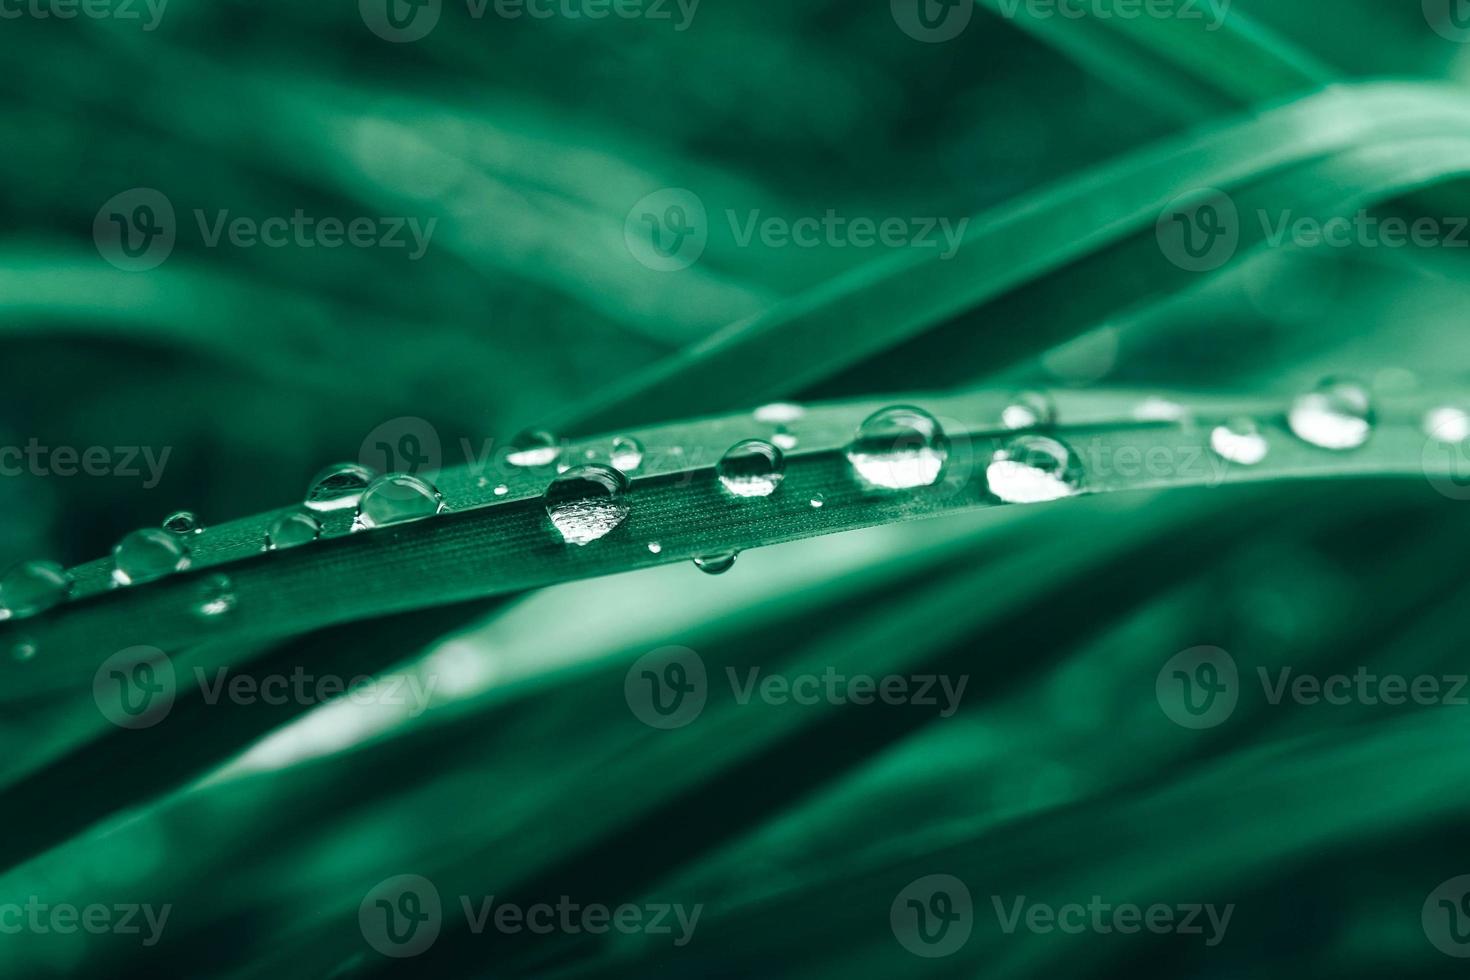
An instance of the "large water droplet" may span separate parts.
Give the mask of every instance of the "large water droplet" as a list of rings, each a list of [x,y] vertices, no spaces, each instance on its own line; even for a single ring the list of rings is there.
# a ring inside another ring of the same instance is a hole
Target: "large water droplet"
[[[732,446],[718,462],[716,469],[718,477],[727,491],[739,497],[766,497],[774,493],[784,478],[784,455],[778,447],[761,440],[749,439]]]
[[[1071,496],[1080,490],[1083,480],[1083,465],[1069,446],[1053,438],[1031,435],[1014,438],[995,454],[987,468],[987,479],[990,492],[1001,500],[1010,503],[1039,503]]]
[[[624,472],[633,472],[641,466],[644,456],[644,449],[639,441],[631,437],[622,436],[613,439],[612,450],[610,460],[614,468]]]
[[[549,518],[567,543],[581,546],[604,537],[624,521],[630,510],[626,497],[628,479],[618,470],[597,463],[573,468],[557,477],[548,487],[545,496],[545,506]]]
[[[1210,447],[1221,457],[1227,461],[1247,466],[1254,466],[1264,460],[1269,451],[1269,443],[1254,420],[1242,417],[1228,421],[1215,427],[1210,434]]]
[[[361,496],[353,526],[354,531],[414,521],[434,516],[443,510],[442,495],[433,485],[422,479],[405,473],[389,473],[374,479]]]
[[[192,534],[201,532],[204,528],[197,515],[189,511],[178,511],[168,516],[161,524],[163,529],[176,534]]]
[[[314,516],[305,512],[292,512],[277,517],[267,531],[265,545],[268,550],[279,550],[300,546],[317,540],[321,532],[321,525]]]
[[[150,581],[186,568],[189,562],[188,550],[181,537],[159,529],[146,528],[129,533],[114,547],[112,579],[119,584],[127,585]]]
[[[1369,391],[1358,382],[1349,379],[1329,378],[1312,391],[1297,397],[1290,410],[1288,420],[1292,432],[1305,442],[1325,449],[1343,451],[1358,448],[1368,440],[1376,423],[1376,414]]]
[[[318,511],[332,511],[356,506],[363,492],[377,474],[371,469],[356,463],[344,462],[330,465],[319,471],[311,480],[304,500],[305,506]]]
[[[706,574],[713,575],[721,575],[733,568],[738,558],[738,552],[731,552],[719,555],[697,557],[693,559],[693,563],[697,569]]]
[[[518,467],[541,467],[551,465],[559,459],[562,450],[557,437],[549,432],[541,431],[526,431],[514,438],[509,451],[506,456],[506,460],[510,465]]]
[[[211,618],[223,615],[234,609],[238,601],[232,580],[225,574],[216,574],[208,576],[200,582],[196,592],[195,612],[202,617]]]
[[[1055,424],[1057,417],[1057,409],[1054,401],[1049,394],[1038,391],[1024,391],[1011,396],[1001,415],[1002,424],[1008,429],[1017,430],[1046,427]]]
[[[1427,436],[1439,442],[1453,445],[1470,440],[1470,413],[1456,406],[1441,406],[1427,412],[1423,421],[1424,431]]]
[[[868,486],[886,489],[908,489],[932,485],[939,480],[949,452],[948,441],[938,421],[923,409],[907,406],[895,406],[880,410],[863,422],[845,454],[855,471]]]
[[[64,601],[72,589],[73,581],[68,572],[58,563],[47,561],[26,561],[11,567],[0,579],[0,620],[35,615]]]

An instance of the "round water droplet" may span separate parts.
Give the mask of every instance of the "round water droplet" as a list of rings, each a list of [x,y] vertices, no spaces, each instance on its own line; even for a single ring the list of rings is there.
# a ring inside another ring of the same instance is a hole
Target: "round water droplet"
[[[1269,443],[1254,420],[1244,417],[1231,420],[1215,427],[1210,434],[1210,447],[1221,457],[1227,461],[1247,466],[1257,465],[1266,458],[1269,451]]]
[[[555,435],[544,431],[528,431],[522,433],[512,440],[511,448],[506,456],[506,462],[515,467],[543,467],[555,463],[561,455],[562,449]]]
[[[656,555],[662,552],[662,545],[658,542],[649,542],[647,545],[649,552]]]
[[[10,655],[13,660],[20,662],[30,661],[36,657],[39,649],[38,645],[32,637],[21,637],[11,646]]]
[[[1470,414],[1460,408],[1452,406],[1442,406],[1433,409],[1426,413],[1423,422],[1425,434],[1436,441],[1453,445],[1470,440]]]
[[[732,494],[741,497],[766,497],[775,492],[784,478],[784,455],[779,448],[763,440],[747,439],[731,447],[718,462],[716,472],[724,488]]]
[[[644,454],[643,446],[635,439],[631,437],[618,437],[613,440],[611,456],[611,462],[614,468],[624,472],[633,472],[642,464]]]
[[[58,604],[67,598],[73,586],[72,578],[60,564],[48,561],[26,561],[11,567],[0,579],[0,620],[35,615]]]
[[[805,416],[805,410],[802,406],[792,403],[771,403],[756,409],[753,415],[756,421],[767,423],[791,423]]]
[[[990,492],[1000,500],[1011,503],[1039,503],[1071,496],[1080,490],[1083,480],[1083,469],[1080,461],[1070,447],[1056,439],[1033,435],[1014,438],[995,454],[987,468],[987,479]]]
[[[499,484],[494,488],[493,493],[497,496],[503,496],[509,493],[509,487],[505,484]]]
[[[949,453],[948,441],[938,421],[923,409],[907,406],[895,406],[880,410],[864,421],[846,452],[850,465],[868,486],[886,489],[907,489],[928,486],[938,481]]]
[[[545,505],[548,517],[567,543],[581,546],[604,537],[626,519],[630,510],[626,495],[629,481],[620,471],[597,463],[574,468],[559,476],[548,486],[545,496]]]
[[[232,581],[226,574],[209,575],[200,582],[196,592],[195,612],[202,617],[211,618],[224,615],[235,608],[238,601]]]
[[[1049,394],[1039,391],[1023,391],[1012,396],[1001,414],[1002,424],[1008,429],[1017,430],[1046,427],[1055,424],[1057,417],[1057,409],[1054,401]]]
[[[825,498],[823,494],[819,493],[814,493],[809,502],[810,506],[815,509],[819,509],[825,505]]]
[[[441,494],[433,485],[422,479],[405,473],[389,473],[374,479],[361,496],[353,526],[354,531],[420,520],[440,513],[444,508]]]
[[[277,550],[293,548],[317,540],[321,532],[321,525],[314,516],[305,512],[294,512],[279,516],[268,529],[265,543],[267,550]]]
[[[363,492],[377,475],[375,471],[357,463],[344,462],[330,465],[322,469],[312,478],[304,499],[305,506],[318,511],[333,511],[357,506]]]
[[[1355,449],[1367,442],[1376,423],[1376,413],[1370,394],[1364,386],[1352,380],[1329,378],[1312,391],[1297,397],[1290,410],[1288,420],[1292,432],[1303,441],[1322,448],[1338,451]]]
[[[798,437],[784,426],[777,426],[772,438],[772,443],[785,452],[795,449],[798,444]]]
[[[167,517],[162,523],[163,529],[176,534],[188,534],[199,533],[204,529],[196,514],[189,511],[178,511]]]
[[[123,586],[157,579],[188,567],[188,550],[181,537],[159,529],[146,528],[129,533],[113,549],[112,579]]]
[[[706,574],[713,575],[720,575],[730,570],[735,564],[738,557],[738,551],[720,555],[697,557],[692,560],[695,567]]]

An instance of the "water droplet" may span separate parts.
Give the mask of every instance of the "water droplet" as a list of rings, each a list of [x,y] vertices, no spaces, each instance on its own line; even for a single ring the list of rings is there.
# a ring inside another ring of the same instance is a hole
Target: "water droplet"
[[[1151,396],[1136,406],[1133,413],[1135,419],[1139,421],[1156,422],[1180,422],[1188,418],[1188,410],[1181,404],[1161,397]]]
[[[1001,414],[1001,421],[1006,429],[1017,430],[1046,427],[1055,424],[1057,417],[1057,409],[1054,401],[1048,393],[1037,391],[1022,391],[1012,396]]]
[[[420,478],[404,473],[389,473],[374,479],[362,494],[352,529],[356,531],[414,521],[430,517],[441,512],[444,508],[441,494],[433,485]]]
[[[604,537],[626,519],[630,509],[626,497],[629,481],[620,471],[597,463],[574,468],[559,476],[548,486],[545,496],[545,506],[549,518],[567,543],[581,546]]]
[[[1329,378],[1312,391],[1298,397],[1293,403],[1288,416],[1288,422],[1293,433],[1305,442],[1326,449],[1340,451],[1355,449],[1366,443],[1376,422],[1376,414],[1369,391],[1359,383],[1348,379]]]
[[[129,533],[113,549],[112,579],[120,585],[136,584],[157,579],[187,567],[189,562],[188,550],[181,537],[159,529],[146,528]]]
[[[798,420],[805,415],[805,410],[802,406],[791,403],[772,403],[757,408],[753,414],[756,421],[767,423],[790,423]]]
[[[304,512],[294,512],[280,515],[271,525],[266,534],[266,550],[281,550],[300,546],[317,540],[321,532],[321,525],[311,514]]]
[[[1450,444],[1457,444],[1470,439],[1470,414],[1460,408],[1452,406],[1442,406],[1433,409],[1426,413],[1423,422],[1425,434],[1439,442]]]
[[[730,570],[735,564],[738,557],[738,552],[731,552],[721,555],[707,556],[694,558],[693,562],[696,568],[708,575],[720,575]]]
[[[662,545],[658,542],[649,542],[647,545],[649,552],[656,555],[662,552]]]
[[[161,525],[163,529],[176,534],[190,534],[202,532],[203,528],[202,524],[196,515],[189,511],[178,511],[165,518]]]
[[[644,455],[643,446],[634,437],[616,437],[612,444],[611,462],[614,468],[624,472],[633,472],[641,465]]]
[[[493,493],[497,496],[503,496],[509,493],[509,487],[505,484],[499,484],[494,488]]]
[[[861,479],[870,486],[887,489],[907,489],[928,486],[938,481],[948,456],[949,443],[938,421],[922,409],[906,406],[895,406],[880,410],[864,421],[846,452],[848,460]]]
[[[810,506],[815,509],[819,509],[825,505],[825,498],[823,494],[819,493],[814,493],[809,502]]]
[[[73,581],[68,572],[58,563],[47,561],[26,561],[11,567],[0,579],[0,620],[30,616],[44,611],[64,601],[72,589]]]
[[[784,426],[777,426],[772,438],[772,442],[779,448],[784,451],[789,451],[795,449],[799,442],[797,436]]]
[[[235,608],[238,601],[232,581],[226,574],[215,574],[207,577],[199,583],[196,593],[196,602],[195,611],[201,616],[209,618],[224,615]]]
[[[1228,421],[1215,427],[1210,434],[1210,447],[1221,457],[1227,461],[1247,466],[1257,465],[1267,456],[1269,449],[1268,441],[1254,420],[1242,417]]]
[[[1033,435],[1016,437],[996,453],[987,468],[987,478],[991,494],[1008,503],[1039,503],[1068,497],[1078,492],[1083,482],[1083,469],[1080,461],[1070,447],[1056,439]]]
[[[541,467],[551,465],[559,459],[562,449],[555,435],[544,431],[526,431],[515,437],[505,459],[510,465],[518,467]]]
[[[716,473],[726,490],[739,497],[766,497],[775,492],[784,478],[784,456],[779,448],[763,440],[749,439],[738,443],[727,450],[717,464]]]
[[[304,502],[307,507],[319,511],[333,511],[356,506],[362,494],[377,475],[374,470],[356,463],[342,462],[323,467],[312,479],[305,496]]]
[[[13,660],[20,662],[25,662],[34,659],[38,652],[38,645],[34,639],[29,637],[24,637],[15,641],[10,650],[10,654]]]

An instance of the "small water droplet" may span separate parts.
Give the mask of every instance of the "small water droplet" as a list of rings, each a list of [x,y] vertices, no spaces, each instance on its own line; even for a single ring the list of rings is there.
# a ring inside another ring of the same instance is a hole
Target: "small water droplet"
[[[545,505],[548,517],[567,543],[582,546],[606,536],[626,519],[630,510],[626,497],[628,479],[617,469],[597,464],[590,464],[571,469],[551,482],[545,493]]]
[[[489,486],[489,480],[487,477],[481,476],[476,479],[476,487],[479,489],[484,489]]]
[[[731,552],[725,554],[710,556],[697,557],[693,559],[693,565],[702,572],[709,575],[721,575],[730,570],[735,564],[738,557],[738,552]]]
[[[987,479],[990,492],[1001,500],[1010,503],[1040,503],[1071,496],[1080,490],[1083,480],[1083,469],[1080,461],[1070,447],[1058,440],[1047,437],[1031,435],[1014,438],[995,454],[987,468]]]
[[[805,415],[805,409],[800,405],[792,403],[772,403],[757,408],[753,414],[756,421],[767,423],[790,423],[798,420]]]
[[[300,546],[317,540],[321,532],[321,525],[314,516],[305,512],[294,512],[280,515],[271,525],[267,532],[265,545],[268,550],[281,550]]]
[[[775,492],[784,478],[784,456],[779,448],[763,440],[747,439],[732,446],[717,463],[716,472],[724,488],[732,494],[741,497],[766,497]]]
[[[176,534],[190,534],[202,532],[203,526],[196,514],[189,511],[178,511],[165,518],[161,525],[163,529]]]
[[[1426,413],[1423,422],[1425,434],[1439,442],[1454,445],[1470,439],[1470,414],[1460,408],[1452,406],[1442,406],[1433,409]]]
[[[19,639],[11,646],[10,653],[11,658],[18,662],[26,662],[35,658],[39,649],[38,645],[34,639],[29,637],[24,637]]]
[[[200,582],[196,592],[196,601],[195,610],[198,615],[208,618],[224,615],[235,608],[238,601],[232,581],[226,574],[215,574],[207,577]]]
[[[649,552],[656,555],[662,552],[662,545],[658,542],[649,542],[647,545]]]
[[[358,463],[342,462],[323,467],[312,479],[308,487],[304,500],[305,506],[318,511],[333,511],[356,506],[363,492],[377,475],[375,471]]]
[[[1376,421],[1376,413],[1370,394],[1364,386],[1350,379],[1329,378],[1313,390],[1298,397],[1293,403],[1288,416],[1289,427],[1297,437],[1310,444],[1329,450],[1344,451],[1358,448],[1368,441]]]
[[[1154,396],[1150,396],[1135,407],[1133,414],[1135,419],[1139,421],[1158,422],[1180,422],[1188,418],[1188,411],[1183,405],[1165,398]]]
[[[561,455],[562,449],[556,436],[548,432],[536,430],[523,432],[512,440],[511,447],[505,458],[510,465],[518,467],[543,467],[557,462]]]
[[[186,568],[189,562],[188,550],[181,537],[159,529],[145,528],[127,534],[113,549],[113,562],[112,579],[119,584],[128,585],[151,581]]]
[[[772,442],[779,448],[784,451],[789,451],[795,449],[799,443],[798,437],[784,426],[777,426],[772,438]]]
[[[1006,429],[1017,430],[1047,427],[1055,424],[1057,417],[1057,410],[1054,400],[1048,393],[1032,390],[1017,393],[1011,397],[1001,414],[1001,421]]]
[[[1269,451],[1269,443],[1255,421],[1249,418],[1240,417],[1216,426],[1210,433],[1210,447],[1226,461],[1248,466],[1255,466],[1265,459]]]
[[[895,406],[880,410],[863,422],[846,453],[849,463],[867,485],[885,489],[909,489],[932,485],[939,480],[949,452],[948,441],[938,421],[923,409],[907,406]]]
[[[809,502],[810,506],[815,509],[819,509],[825,505],[825,498],[823,494],[819,493],[814,493]]]
[[[361,496],[352,530],[356,531],[420,520],[440,513],[444,508],[441,494],[433,485],[422,479],[405,473],[389,473],[374,479]]]
[[[0,620],[34,615],[53,607],[66,599],[74,585],[70,574],[58,563],[47,561],[26,561],[13,566],[0,577]]]
[[[499,484],[494,488],[493,493],[497,496],[503,496],[509,493],[509,487],[505,484]]]
[[[624,472],[631,472],[637,470],[642,463],[644,456],[644,449],[639,441],[631,437],[621,436],[613,439],[611,462],[614,468]]]

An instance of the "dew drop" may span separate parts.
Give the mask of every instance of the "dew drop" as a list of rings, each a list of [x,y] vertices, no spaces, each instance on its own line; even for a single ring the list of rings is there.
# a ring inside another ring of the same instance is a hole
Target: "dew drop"
[[[1171,400],[1155,396],[1150,396],[1134,408],[1133,415],[1136,420],[1148,422],[1181,422],[1188,418],[1188,410],[1182,405]]]
[[[1376,422],[1376,412],[1367,389],[1359,383],[1348,379],[1328,378],[1312,391],[1297,397],[1290,410],[1288,420],[1292,432],[1303,441],[1321,448],[1338,451],[1355,449],[1366,443]]]
[[[556,436],[547,431],[525,431],[513,439],[510,451],[506,454],[506,462],[515,467],[541,467],[553,464],[560,458],[562,450]]]
[[[662,547],[659,542],[648,542],[647,547],[649,552],[656,555],[661,553]]]
[[[987,467],[987,480],[991,493],[1001,500],[1010,503],[1039,503],[1071,496],[1080,490],[1083,480],[1083,469],[1080,461],[1070,447],[1056,439],[1032,435],[1017,437],[998,450]]]
[[[375,478],[362,494],[352,529],[355,531],[420,520],[440,513],[444,508],[441,494],[433,485],[418,477],[403,473],[391,473]]]
[[[30,661],[35,658],[39,650],[38,645],[34,639],[29,637],[25,637],[16,641],[10,648],[10,655],[13,660],[20,662]]]
[[[895,406],[880,410],[864,421],[846,452],[850,464],[861,479],[870,486],[886,489],[907,489],[928,486],[938,481],[948,456],[949,443],[938,421],[922,409],[906,406]]]
[[[296,547],[317,540],[321,532],[321,525],[314,516],[305,512],[292,512],[280,516],[272,523],[267,532],[265,545],[267,550],[281,550]]]
[[[825,503],[825,498],[823,494],[819,493],[814,493],[809,502],[810,506],[814,509],[819,509],[823,507]]]
[[[176,534],[192,534],[202,532],[203,528],[202,524],[196,515],[189,511],[178,511],[165,518],[161,525],[163,529]]]
[[[509,493],[509,487],[505,484],[499,484],[494,488],[493,493],[497,496],[503,496]]]
[[[784,478],[784,456],[781,450],[770,443],[756,439],[747,439],[732,446],[717,463],[716,472],[724,488],[732,494],[741,497],[767,497],[774,493]]]
[[[755,420],[760,422],[784,424],[796,421],[805,416],[805,409],[800,405],[792,403],[772,403],[757,408],[754,413]]]
[[[785,452],[795,449],[799,442],[797,436],[784,426],[777,426],[772,438],[772,443]]]
[[[1452,406],[1442,406],[1433,409],[1426,413],[1423,422],[1424,431],[1427,436],[1439,442],[1454,445],[1470,439],[1470,414],[1460,408]]]
[[[312,478],[303,501],[307,507],[319,511],[333,511],[356,506],[365,490],[377,475],[374,470],[356,463],[344,462],[330,465],[322,469]]]
[[[1216,426],[1210,433],[1210,444],[1215,453],[1227,461],[1247,466],[1254,466],[1264,460],[1269,451],[1269,442],[1253,419],[1240,417]]]
[[[1057,409],[1054,401],[1049,394],[1039,391],[1022,391],[1012,396],[1001,414],[1002,424],[1008,429],[1017,430],[1046,427],[1055,424],[1057,417]]]
[[[206,577],[199,585],[196,592],[195,612],[202,617],[211,618],[226,614],[235,608],[238,601],[232,580],[225,574],[217,574]]]
[[[188,550],[181,537],[159,529],[147,528],[128,533],[113,549],[112,579],[119,585],[128,585],[151,581],[188,567]]]
[[[724,554],[711,556],[697,557],[693,559],[693,565],[702,572],[709,575],[721,575],[733,568],[738,557],[738,552],[730,552]]]
[[[626,496],[628,481],[621,471],[598,464],[590,464],[572,468],[552,481],[545,492],[545,505],[548,517],[567,543],[582,546],[606,536],[626,519],[630,509]]]
[[[644,456],[644,449],[639,441],[631,437],[622,436],[614,439],[610,458],[613,467],[624,472],[631,472],[636,470],[641,466]]]
[[[13,566],[0,577],[0,620],[30,616],[44,611],[64,601],[74,585],[70,574],[58,563],[47,561],[26,561]]]

